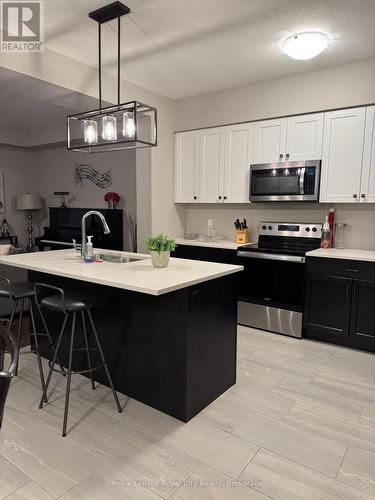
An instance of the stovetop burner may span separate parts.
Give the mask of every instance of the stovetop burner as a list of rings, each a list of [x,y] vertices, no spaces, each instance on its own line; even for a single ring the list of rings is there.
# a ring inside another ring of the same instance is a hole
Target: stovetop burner
[[[304,256],[309,251],[319,248],[320,244],[322,225],[320,224],[288,223],[259,222],[259,234],[258,243],[241,246],[241,251],[259,252],[277,254]]]

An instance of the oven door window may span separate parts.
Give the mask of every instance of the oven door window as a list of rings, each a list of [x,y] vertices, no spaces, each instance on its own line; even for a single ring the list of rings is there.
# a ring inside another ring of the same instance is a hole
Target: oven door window
[[[251,185],[251,194],[254,196],[281,195],[297,195],[301,194],[301,187],[300,183],[301,173],[301,168],[276,168],[274,169],[256,170],[252,172]]]
[[[243,257],[239,259],[239,264],[244,266],[244,271],[240,273],[239,300],[254,303],[298,311],[302,311],[304,298],[304,278],[305,264],[298,263]]]

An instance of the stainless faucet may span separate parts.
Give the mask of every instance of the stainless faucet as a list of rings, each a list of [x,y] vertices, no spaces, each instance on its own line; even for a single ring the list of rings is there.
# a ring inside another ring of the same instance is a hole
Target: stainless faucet
[[[82,238],[81,253],[82,259],[85,259],[86,253],[86,220],[89,216],[94,215],[98,216],[101,221],[103,228],[104,234],[109,234],[110,230],[104,216],[100,212],[93,210],[88,212],[83,215],[81,224],[82,232]]]

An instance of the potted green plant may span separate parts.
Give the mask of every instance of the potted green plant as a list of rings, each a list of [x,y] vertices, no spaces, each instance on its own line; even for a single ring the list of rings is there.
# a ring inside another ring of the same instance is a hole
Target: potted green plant
[[[146,247],[150,250],[152,265],[157,268],[164,268],[168,266],[170,256],[170,252],[174,250],[176,245],[175,240],[169,239],[167,235],[160,234],[154,237],[150,236],[145,239],[145,243]]]

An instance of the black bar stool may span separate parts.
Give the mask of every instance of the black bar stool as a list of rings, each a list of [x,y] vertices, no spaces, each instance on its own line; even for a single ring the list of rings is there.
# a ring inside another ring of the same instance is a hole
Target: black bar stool
[[[10,318],[8,325],[8,332],[10,332],[17,309],[19,309],[19,322],[16,340],[18,350],[17,351],[17,355],[15,371],[14,375],[18,376],[19,354],[33,353],[37,355],[37,359],[41,384],[44,392],[45,382],[42,364],[41,360],[40,351],[49,347],[55,348],[54,347],[52,339],[47,328],[46,329],[46,333],[37,333],[36,328],[33,306],[34,300],[34,287],[33,283],[27,282],[21,282],[13,283],[7,278],[0,276],[0,298],[6,298],[13,301],[13,305]],[[31,321],[31,331],[34,341],[35,349],[31,349],[25,352],[20,350],[20,345],[23,322],[23,315],[25,307],[25,302],[27,305],[28,303]],[[48,338],[48,345],[41,347],[38,340],[38,336],[44,336]]]
[[[91,313],[91,309],[103,306],[108,304],[108,297],[100,296],[96,294],[87,294],[82,298],[70,293],[65,293],[63,289],[50,285],[39,283],[34,284],[35,294],[35,300],[41,315],[43,318],[42,308],[64,313],[64,318],[57,342],[55,351],[52,360],[49,364],[50,368],[39,406],[39,408],[43,408],[52,374],[54,371],[60,373],[66,374],[67,378],[62,436],[66,436],[71,380],[72,373],[90,373],[92,388],[94,391],[95,387],[93,376],[93,372],[101,368],[105,369],[106,375],[116,403],[118,411],[121,413],[122,409],[116,392],[114,386]],[[60,370],[55,368],[56,361],[65,331],[69,316],[72,316],[72,323],[70,337],[68,356],[68,369],[64,369]],[[87,356],[88,368],[81,370],[72,370],[73,354],[75,351],[85,351]],[[74,348],[74,343],[77,313],[81,314],[82,327],[85,347]],[[91,348],[89,343],[89,339],[86,324],[86,314],[89,321],[97,349]],[[99,352],[101,364],[93,367],[91,363],[91,353],[95,351]],[[43,290],[53,294],[45,297],[40,300],[39,297]]]
[[[11,357],[10,367],[6,371],[1,366],[0,375],[0,429],[1,429],[5,404],[10,384],[15,372],[18,356],[18,346],[13,335],[9,330],[8,325],[8,321],[0,318],[0,353],[4,354],[6,348],[8,347]]]

